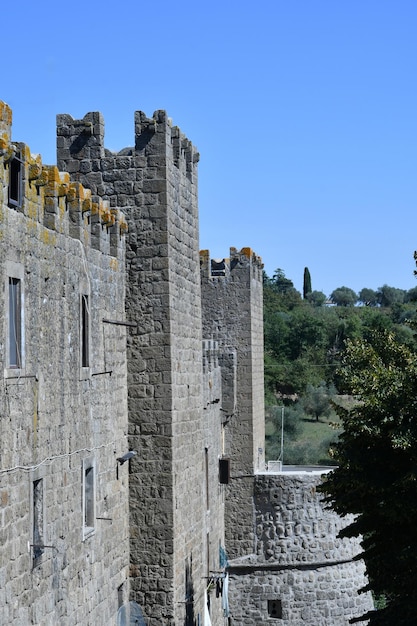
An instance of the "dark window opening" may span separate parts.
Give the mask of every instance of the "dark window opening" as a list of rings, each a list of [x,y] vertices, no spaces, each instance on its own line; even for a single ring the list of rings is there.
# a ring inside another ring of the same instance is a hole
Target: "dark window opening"
[[[95,494],[95,489],[94,466],[84,467],[84,528],[85,534],[94,531],[95,517],[95,508],[94,504]]]
[[[268,613],[269,617],[278,619],[282,619],[282,604],[281,600],[268,600]]]
[[[216,276],[225,276],[226,272],[226,266],[225,259],[221,259],[223,260],[211,260],[211,274],[213,277]]]
[[[15,157],[10,161],[9,170],[9,203],[11,206],[20,207],[22,206],[23,188],[23,162],[20,153],[17,153]]]
[[[33,559],[36,560],[43,554],[44,550],[43,525],[43,480],[41,479],[33,481]]]
[[[118,602],[118,608],[122,607],[124,602],[124,585],[123,583],[117,588]]]
[[[8,364],[10,368],[21,368],[21,314],[21,283],[20,279],[9,277],[9,362]]]
[[[228,458],[223,458],[219,459],[219,480],[220,484],[229,484],[230,482],[230,459]]]
[[[208,448],[205,448],[205,476],[206,498],[206,509],[209,510],[210,508],[209,485],[209,463],[208,452]]]
[[[82,367],[89,367],[89,304],[87,295],[82,295],[81,298],[81,357]]]

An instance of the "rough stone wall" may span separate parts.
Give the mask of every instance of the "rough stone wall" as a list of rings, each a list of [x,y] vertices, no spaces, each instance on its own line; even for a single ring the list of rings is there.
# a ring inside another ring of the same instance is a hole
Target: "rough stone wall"
[[[222,599],[216,591],[216,586],[218,582],[223,580],[224,570],[224,559],[220,559],[220,553],[224,548],[225,544],[224,529],[224,505],[226,485],[219,482],[219,459],[224,456],[224,417],[220,409],[222,405],[222,378],[221,355],[219,351],[218,343],[213,340],[203,340],[203,440],[204,444],[206,481],[205,489],[206,515],[204,569],[204,576],[209,597],[211,623],[223,626],[224,622],[222,603]]]
[[[231,247],[230,258],[211,263],[207,251],[200,252],[202,289],[203,329],[204,337],[218,341],[220,351],[224,353],[223,374],[225,408],[221,407],[225,416],[225,455],[230,457],[232,480],[226,491],[225,517],[226,547],[229,558],[233,558],[253,552],[253,518],[252,505],[254,472],[264,468],[264,419],[262,266],[261,260],[248,248],[238,251]]]
[[[2,280],[0,315],[0,349],[3,378],[0,388],[0,607],[0,623],[16,626],[94,625],[115,623],[121,595],[128,596],[128,476],[126,466],[118,471],[116,458],[127,452],[126,330],[123,326],[103,323],[103,319],[124,320],[125,256],[124,232],[126,225],[121,214],[102,203],[93,203],[89,192],[53,167],[47,167],[22,143],[11,143],[11,110],[0,102],[0,275]],[[20,280],[21,340],[19,344],[20,362],[17,366],[10,361],[10,310],[9,277]],[[95,468],[95,509],[86,526],[83,514],[83,465],[87,460]],[[81,367],[80,310],[81,294],[88,294],[90,352],[88,367]],[[21,163],[22,199],[12,206],[9,202],[12,162],[17,155]]]
[[[202,388],[201,304],[198,263],[197,167],[198,155],[191,144],[169,120],[164,111],[157,111],[150,120],[141,112],[135,113],[135,146],[114,154],[104,149],[104,130],[101,116],[97,113],[89,113],[81,120],[74,120],[68,115],[58,116],[58,165],[70,172],[72,180],[78,180],[113,206],[122,207],[128,219],[127,260],[128,281],[126,307],[127,317],[138,322],[138,330],[130,333],[128,344],[129,426],[131,445],[139,451],[132,463],[130,482],[131,568],[132,598],[143,607],[150,624],[171,624],[190,623],[203,612],[205,568],[201,556],[205,551],[205,485],[202,416]]]
[[[256,475],[254,490],[255,533],[254,554],[230,562],[230,602],[232,623],[258,626],[278,623],[305,626],[347,626],[350,618],[360,616],[373,607],[370,593],[358,594],[358,590],[366,584],[363,562],[352,560],[360,551],[359,541],[338,539],[337,534],[349,521],[338,516],[332,511],[325,508],[316,489],[321,479],[320,473],[280,473]]]
[[[161,110],[148,119],[142,112],[135,113],[135,145],[116,154],[104,149],[104,120],[99,113],[88,113],[81,121],[58,115],[58,166],[67,173],[45,166],[22,144],[11,143],[11,110],[0,102],[0,176],[2,195],[0,222],[0,266],[3,283],[0,344],[4,373],[0,402],[2,416],[0,446],[0,594],[1,618],[14,626],[62,624],[72,626],[114,623],[118,606],[129,598],[141,604],[148,626],[192,626],[203,621],[208,596],[212,626],[224,625],[221,599],[213,592],[218,579],[224,580],[224,545],[228,556],[230,623],[254,625],[281,623],[340,626],[369,607],[369,596],[358,597],[355,590],[364,583],[362,563],[351,562],[358,545],[335,540],[341,519],[323,510],[315,492],[315,478],[264,475],[262,263],[250,249],[231,250],[230,259],[210,263],[208,252],[198,253],[197,169],[198,153]],[[10,367],[9,276],[22,280],[22,365]],[[83,517],[83,477],[91,465],[96,471],[95,519],[93,529]],[[88,366],[82,367],[82,295],[89,294],[86,309],[91,318]],[[23,201],[10,202],[13,161],[18,156],[24,188]],[[231,458],[231,482],[219,484],[219,459]],[[130,448],[138,452],[127,464],[119,465],[117,459]],[[127,215],[129,231],[119,208]]]

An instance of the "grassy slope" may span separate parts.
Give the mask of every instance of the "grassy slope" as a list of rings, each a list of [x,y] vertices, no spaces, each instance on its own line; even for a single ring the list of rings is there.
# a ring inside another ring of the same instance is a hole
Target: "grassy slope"
[[[284,433],[284,464],[333,464],[328,452],[330,444],[337,439],[340,429],[335,428],[334,424],[338,422],[336,414],[333,414],[328,417],[322,417],[317,421],[310,418],[306,417],[300,421],[300,430],[295,440],[291,440],[290,436]],[[266,452],[268,460],[275,460],[279,457],[281,442],[281,432],[279,428],[276,428],[272,422],[266,421],[266,428],[267,439]]]

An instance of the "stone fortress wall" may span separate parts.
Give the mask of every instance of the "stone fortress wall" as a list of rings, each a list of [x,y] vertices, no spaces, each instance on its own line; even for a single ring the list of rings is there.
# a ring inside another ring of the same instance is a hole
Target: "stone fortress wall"
[[[325,548],[321,535],[327,516],[317,499],[309,500],[312,484],[265,472],[264,446],[262,260],[249,248],[231,249],[229,258],[211,261],[208,251],[199,252],[197,181],[198,151],[161,110],[151,117],[135,112],[135,144],[114,154],[104,146],[104,122],[100,113],[89,113],[79,121],[66,114],[57,116],[57,168],[47,167],[22,144],[10,142],[11,110],[2,104],[0,134],[4,237],[0,240],[0,257],[4,283],[17,262],[31,307],[24,307],[25,360],[32,350],[37,366],[36,378],[17,378],[30,389],[14,406],[5,367],[3,402],[9,420],[2,424],[0,489],[5,536],[1,564],[0,575],[7,584],[1,587],[10,625],[117,624],[130,599],[146,626],[213,626],[287,623],[317,626],[327,605],[337,621],[325,623],[340,626],[363,609],[355,591],[363,584],[363,569],[350,563],[353,546],[341,547],[333,536],[334,551]],[[83,497],[89,501],[84,461],[96,467],[94,530],[85,532]],[[20,207],[10,202],[10,189],[14,190],[12,158],[23,145],[24,199]],[[45,548],[39,561],[28,556],[26,539],[42,517],[45,529],[42,541],[58,548],[50,552]],[[85,356],[83,327],[86,314],[91,315],[90,368],[79,367]],[[35,470],[8,471],[23,464],[32,469],[40,463],[46,467],[44,495],[40,498]],[[0,313],[6,339],[8,303],[5,296]],[[19,539],[11,528],[14,519],[22,519]],[[117,461],[128,450],[134,450],[128,463]],[[308,554],[320,555],[319,562],[310,563]]]
[[[121,470],[118,477],[116,459],[127,451],[126,388],[126,329],[103,320],[124,320],[125,274],[124,270],[126,221],[120,211],[91,200],[91,193],[55,167],[44,166],[25,144],[11,142],[11,109],[0,102],[0,274],[2,303],[0,309],[0,350],[2,365],[0,392],[1,435],[0,440],[0,623],[22,626],[39,623],[44,626],[111,623],[122,595],[128,593],[128,473]]]
[[[135,112],[135,146],[114,154],[105,149],[102,117],[97,113],[89,113],[80,121],[63,114],[57,117],[58,165],[112,206],[123,206],[129,224],[126,259],[128,278],[126,308],[128,319],[137,322],[137,330],[130,332],[127,346],[128,370],[129,444],[139,452],[132,462],[130,478],[131,498],[130,516],[131,536],[131,596],[143,609],[150,624],[179,624],[187,620],[191,623],[204,613],[205,591],[208,577],[209,543],[224,544],[223,517],[217,510],[222,508],[221,493],[213,500],[216,489],[210,489],[206,475],[219,454],[220,441],[215,429],[203,428],[201,295],[200,290],[198,236],[197,175],[198,153],[163,111],[157,111],[151,119],[141,112]],[[216,532],[210,532],[210,519],[222,521],[214,525]]]
[[[346,626],[349,617],[362,615],[373,608],[371,593],[358,594],[358,590],[367,584],[363,561],[354,559],[360,552],[359,542],[355,540],[344,540],[337,538],[338,532],[349,522],[324,507],[321,496],[316,492],[324,470],[304,471],[300,466],[299,470],[261,473],[255,477],[254,486],[255,539],[253,552],[230,562],[230,603],[236,623],[253,626],[281,624],[321,626]]]

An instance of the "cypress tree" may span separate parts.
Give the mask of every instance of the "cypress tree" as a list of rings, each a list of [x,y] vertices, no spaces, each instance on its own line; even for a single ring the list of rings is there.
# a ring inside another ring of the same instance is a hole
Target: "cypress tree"
[[[306,299],[307,295],[312,292],[311,280],[311,276],[308,267],[304,267],[303,291],[303,298]]]

